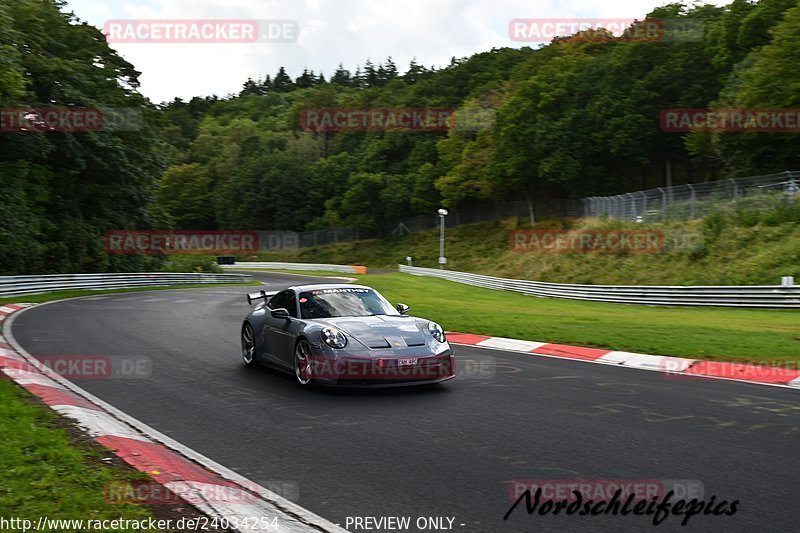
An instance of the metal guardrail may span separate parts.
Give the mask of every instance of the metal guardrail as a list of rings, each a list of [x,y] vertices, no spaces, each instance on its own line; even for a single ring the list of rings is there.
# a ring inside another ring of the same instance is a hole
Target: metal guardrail
[[[258,269],[291,270],[320,271],[324,271],[362,274],[366,273],[366,267],[345,265],[329,264],[297,263],[271,262],[239,262],[232,265],[221,265],[223,269]]]
[[[401,272],[415,275],[436,277],[470,285],[492,289],[512,291],[535,296],[605,302],[670,306],[704,306],[800,309],[800,285],[750,286],[627,286],[562,284],[493,277],[462,272],[398,265]]]
[[[162,286],[189,284],[242,283],[249,282],[252,278],[249,274],[183,273],[102,273],[98,274],[66,274],[19,276],[0,276],[0,297],[27,294],[38,294],[61,290],[94,290],[135,287]]]

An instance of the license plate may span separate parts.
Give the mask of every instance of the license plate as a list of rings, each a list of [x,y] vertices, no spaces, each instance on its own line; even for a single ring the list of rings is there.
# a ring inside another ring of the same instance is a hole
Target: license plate
[[[397,359],[397,366],[409,366],[416,365],[418,362],[418,358],[405,358],[403,359]]]

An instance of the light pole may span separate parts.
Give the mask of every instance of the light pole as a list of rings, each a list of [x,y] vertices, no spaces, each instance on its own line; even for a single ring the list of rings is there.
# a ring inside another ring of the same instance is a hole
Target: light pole
[[[439,208],[438,212],[440,224],[440,243],[439,266],[440,269],[444,269],[444,266],[447,262],[446,258],[444,254],[444,240],[445,222],[445,218],[448,214],[447,210],[443,208]]]

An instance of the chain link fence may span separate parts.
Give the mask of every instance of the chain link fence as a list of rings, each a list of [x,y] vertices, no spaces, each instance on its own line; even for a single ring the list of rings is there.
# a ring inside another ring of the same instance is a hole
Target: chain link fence
[[[640,222],[662,222],[672,220],[686,220],[704,217],[714,210],[724,206],[760,209],[774,208],[786,202],[795,202],[800,192],[800,171],[786,171],[775,174],[731,179],[702,183],[658,188],[605,197],[591,197],[583,199],[583,215],[589,217],[605,216],[621,220]]]

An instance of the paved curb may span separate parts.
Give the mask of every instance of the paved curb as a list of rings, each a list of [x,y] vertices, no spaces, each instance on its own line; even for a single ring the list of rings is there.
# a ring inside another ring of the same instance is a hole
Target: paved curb
[[[0,371],[60,414],[72,419],[97,442],[110,449],[126,463],[141,471],[205,514],[239,526],[233,530],[244,532],[265,530],[290,533],[321,532],[346,533],[344,529],[320,517],[175,441],[90,394],[45,366],[25,351],[11,336],[12,314],[31,306],[24,304],[7,304],[0,307]],[[272,522],[277,516],[277,528]],[[267,523],[259,523],[263,516]]]
[[[793,369],[736,363],[706,361],[676,357],[625,352],[505,338],[452,332],[447,332],[449,343],[561,358],[661,372],[674,379],[721,379],[800,389],[800,369]]]

